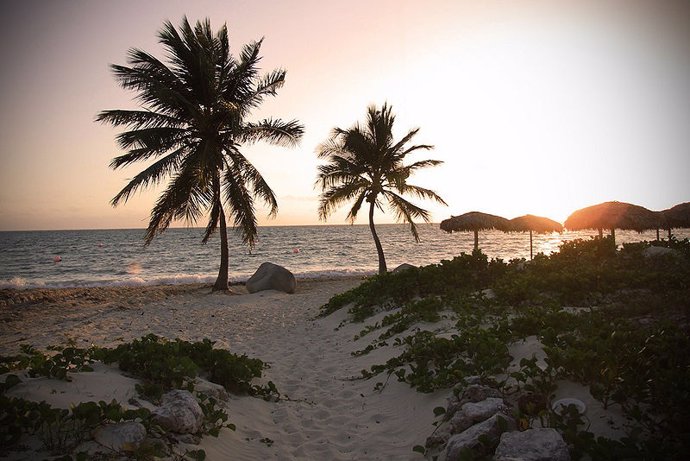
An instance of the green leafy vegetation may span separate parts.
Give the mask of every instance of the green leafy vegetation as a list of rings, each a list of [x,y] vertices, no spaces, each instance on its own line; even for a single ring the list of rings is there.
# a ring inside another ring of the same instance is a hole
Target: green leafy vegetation
[[[262,385],[251,384],[253,379],[260,378],[266,366],[261,360],[233,354],[228,351],[213,348],[214,343],[208,340],[193,343],[177,339],[170,341],[151,334],[111,349],[95,347],[81,349],[73,346],[48,348],[53,354],[47,354],[28,346],[22,346],[20,355],[0,357],[0,372],[5,373],[15,370],[25,370],[30,377],[41,376],[70,381],[69,373],[93,371],[90,365],[95,362],[118,363],[121,370],[142,380],[136,389],[145,398],[156,401],[166,392],[172,389],[186,389],[194,393],[194,380],[200,375],[236,394],[246,394],[267,399],[277,398],[280,394],[272,382]],[[162,430],[152,423],[150,413],[147,409],[124,410],[118,402],[84,402],[69,409],[53,408],[45,402],[38,403],[19,398],[8,397],[5,392],[20,383],[21,379],[16,374],[7,374],[0,388],[0,442],[3,447],[16,448],[23,435],[36,435],[50,453],[62,454],[73,451],[99,424],[138,420],[151,432],[161,434]],[[205,416],[200,433],[217,436],[223,426],[235,430],[234,424],[228,423],[228,415],[215,399],[199,393],[195,394]],[[134,454],[136,459],[152,459],[170,452],[160,438],[144,445]],[[203,450],[195,450],[185,455],[193,459],[204,459]]]
[[[690,450],[690,418],[685,410],[690,403],[690,249],[689,240],[627,244],[617,250],[610,238],[565,242],[557,254],[536,256],[532,262],[490,260],[480,252],[465,254],[439,264],[371,277],[358,287],[332,298],[321,310],[324,316],[346,307],[350,322],[364,322],[383,312],[381,320],[367,324],[355,338],[373,337],[369,345],[353,355],[363,355],[383,345],[391,345],[401,350],[395,357],[361,372],[366,379],[385,373],[423,392],[452,387],[471,375],[494,383],[506,393],[531,396],[533,403],[515,414],[523,429],[536,423],[557,428],[568,442],[574,460],[586,455],[594,459],[679,459]],[[552,411],[549,404],[558,381],[566,378],[586,386],[605,408],[615,405],[621,409],[631,425],[627,436],[619,440],[604,439],[589,432],[587,421],[572,408],[560,415]],[[535,335],[544,347],[545,364],[538,364],[536,357],[522,359],[516,372],[507,373],[509,344]],[[674,253],[645,258],[645,250],[654,244],[672,248]],[[423,324],[446,319],[455,324],[451,329],[445,326],[419,328]]]

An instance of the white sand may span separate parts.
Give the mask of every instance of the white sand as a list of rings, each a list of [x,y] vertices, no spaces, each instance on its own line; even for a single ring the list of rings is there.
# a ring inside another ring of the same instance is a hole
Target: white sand
[[[374,391],[375,382],[385,381],[385,375],[370,380],[350,379],[380,360],[377,354],[354,358],[349,353],[368,344],[369,337],[354,343],[352,338],[364,326],[349,324],[335,331],[345,314],[344,310],[324,319],[315,319],[320,307],[332,296],[357,285],[361,280],[301,281],[294,295],[271,291],[238,295],[210,294],[206,288],[135,306],[114,299],[106,308],[101,305],[81,311],[77,308],[66,312],[58,309],[28,310],[2,326],[0,338],[0,354],[15,352],[21,342],[41,348],[73,339],[79,347],[89,345],[112,346],[152,333],[165,337],[198,340],[208,338],[217,342],[216,346],[263,360],[270,364],[261,381],[273,381],[286,400],[271,402],[249,397],[232,397],[228,404],[229,421],[238,426],[235,432],[225,428],[218,438],[204,437],[200,447],[206,450],[208,460],[304,459],[355,460],[423,459],[411,447],[423,444],[434,428],[433,408],[444,404],[449,391],[423,395],[391,377],[382,392]],[[67,406],[75,400],[110,400],[111,396],[126,400],[131,391],[131,382],[106,367],[98,367],[95,373],[80,374],[71,384],[41,378],[13,389],[13,395],[49,400],[52,404]]]

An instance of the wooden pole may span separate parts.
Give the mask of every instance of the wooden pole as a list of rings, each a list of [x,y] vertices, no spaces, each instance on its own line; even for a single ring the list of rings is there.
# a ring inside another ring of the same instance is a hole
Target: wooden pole
[[[530,234],[530,260],[534,259],[533,258],[533,239],[532,232],[531,228],[529,232]]]
[[[477,251],[479,247],[478,246],[478,230],[474,230],[474,250]]]

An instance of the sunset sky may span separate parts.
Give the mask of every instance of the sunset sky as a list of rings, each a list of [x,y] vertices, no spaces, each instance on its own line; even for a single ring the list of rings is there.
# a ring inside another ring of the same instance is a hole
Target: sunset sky
[[[122,90],[114,80],[108,64],[125,64],[127,50],[133,46],[163,57],[156,35],[166,19],[178,25],[185,14],[191,22],[209,17],[214,30],[227,22],[233,53],[238,54],[243,44],[264,37],[262,69],[286,68],[286,84],[276,98],[267,100],[253,118],[269,116],[300,120],[307,130],[299,147],[290,149],[266,145],[249,146],[245,151],[279,197],[278,219],[268,220],[262,211],[260,225],[318,224],[315,150],[335,126],[346,128],[363,119],[368,105],[389,102],[395,112],[398,138],[414,127],[422,128],[414,141],[436,146],[411,159],[436,158],[446,163],[413,176],[409,182],[436,190],[450,206],[419,202],[433,212],[434,222],[475,209],[511,218],[528,212],[562,221],[575,209],[613,199],[660,210],[690,199],[690,1],[557,1],[403,1],[352,0],[238,1],[52,1],[2,0],[0,10],[0,230],[122,228],[143,228],[161,185],[113,209],[108,202],[144,164],[113,172],[108,166],[111,158],[122,153],[113,141],[119,130],[93,122],[99,110],[136,107],[133,93]],[[328,224],[342,224],[347,209],[330,218]],[[378,215],[377,222],[393,222],[393,214]]]

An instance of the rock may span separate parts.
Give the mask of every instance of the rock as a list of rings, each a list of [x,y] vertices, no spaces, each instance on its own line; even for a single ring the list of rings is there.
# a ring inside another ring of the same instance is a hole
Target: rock
[[[491,387],[479,384],[473,384],[466,387],[463,392],[459,395],[460,399],[464,402],[479,402],[491,397],[499,397],[501,396],[499,391]]]
[[[523,432],[506,432],[501,435],[499,444],[496,450],[494,460],[499,461],[570,461],[570,457],[567,445],[560,434],[554,428],[536,428],[527,430]]]
[[[132,452],[136,451],[145,439],[147,434],[146,429],[141,423],[132,421],[110,424],[97,428],[94,433],[94,440],[101,445],[117,452]]]
[[[481,293],[485,299],[490,300],[495,299],[496,297],[496,295],[493,289],[489,288],[482,290]]]
[[[415,266],[407,263],[403,263],[397,267],[391,272],[396,273],[397,273],[405,271],[410,269],[414,269],[417,267]]]
[[[463,384],[456,385],[453,390],[453,396],[449,399],[446,413],[449,417],[461,409],[462,405],[468,402],[479,402],[485,400],[490,397],[502,397],[499,391],[493,388],[479,384],[479,378],[470,377],[465,379],[470,384],[467,386]]]
[[[162,396],[162,405],[153,411],[153,420],[164,428],[172,432],[182,434],[199,432],[202,426],[204,417],[203,411],[196,399],[189,391],[183,390],[173,390]]]
[[[446,425],[442,426],[426,439],[425,447],[430,449],[432,448],[441,447],[446,444],[451,435],[450,428]]]
[[[502,432],[515,429],[515,422],[512,417],[498,412],[486,420],[470,427],[461,433],[451,436],[445,448],[445,460],[452,461],[460,460],[462,453],[466,450],[471,450],[482,445],[480,438],[484,439],[495,440],[499,437]]]
[[[222,385],[197,377],[194,382],[194,390],[200,394],[203,394],[209,397],[213,398],[217,401],[229,401],[229,395],[226,389]]]
[[[268,262],[261,264],[255,273],[250,277],[246,283],[246,287],[249,293],[253,293],[266,290],[276,290],[288,293],[294,293],[296,288],[296,281],[294,275],[288,270],[281,266]]]
[[[655,246],[651,246],[645,249],[641,252],[645,258],[653,258],[661,256],[670,255],[677,255],[677,252],[671,248]]]
[[[468,402],[462,405],[460,411],[456,412],[451,421],[452,432],[457,433],[462,432],[474,424],[481,422],[489,418],[499,412],[506,409],[504,402],[501,398],[490,397],[480,402]]]

